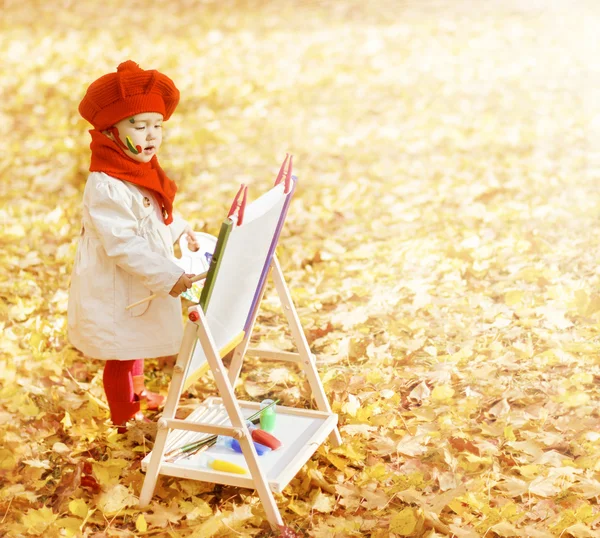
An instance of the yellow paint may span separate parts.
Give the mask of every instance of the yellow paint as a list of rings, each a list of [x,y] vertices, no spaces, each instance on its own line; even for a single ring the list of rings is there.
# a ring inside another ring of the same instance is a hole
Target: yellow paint
[[[227,472],[231,473],[240,474],[247,474],[247,470],[242,467],[227,461],[223,460],[211,460],[208,465],[213,469],[217,471]]]
[[[242,331],[237,335],[227,344],[220,349],[219,353],[221,358],[222,358],[226,355],[238,345],[243,340],[245,335],[245,331]]]
[[[209,370],[209,366],[206,361],[202,366],[197,369],[192,373],[186,377],[183,386],[183,390],[186,390],[205,374]]]
[[[209,368],[208,362],[205,362],[193,372],[187,376],[184,382],[183,390],[187,390],[192,385],[206,373],[208,372]],[[241,343],[245,336],[245,331],[242,331],[237,335],[228,343],[219,350],[219,354],[222,359],[228,353]]]

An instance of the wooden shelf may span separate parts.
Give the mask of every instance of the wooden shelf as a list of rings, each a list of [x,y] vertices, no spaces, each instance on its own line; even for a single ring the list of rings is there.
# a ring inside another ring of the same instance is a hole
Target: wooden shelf
[[[276,425],[272,434],[282,442],[283,446],[258,458],[261,469],[265,476],[272,492],[280,493],[337,426],[337,415],[319,411],[299,409],[276,405]],[[254,489],[256,483],[249,471],[246,475],[241,475],[211,470],[206,464],[208,457],[227,461],[247,469],[246,461],[243,455],[225,447],[212,446],[202,453],[172,462],[161,461],[160,474]],[[210,414],[215,417],[210,421],[216,423],[220,417],[224,420],[218,424],[230,426],[221,398],[211,397],[204,401],[186,420],[190,422],[201,421]],[[176,447],[192,442],[202,434],[172,430],[167,437],[166,452]],[[248,417],[260,409],[259,402],[238,401],[243,416]],[[142,460],[142,470],[146,471],[152,452]],[[214,407],[218,406],[223,411],[215,416]]]

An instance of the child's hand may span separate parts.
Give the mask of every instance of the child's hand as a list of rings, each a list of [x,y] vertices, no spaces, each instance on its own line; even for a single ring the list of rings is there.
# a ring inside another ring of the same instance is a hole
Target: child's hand
[[[196,275],[190,274],[183,274],[178,280],[169,293],[172,297],[177,297],[188,289],[192,287],[193,283],[191,280],[191,278]]]
[[[189,250],[195,252],[199,250],[200,246],[196,239],[192,229],[189,227],[184,230],[184,232],[187,237],[188,246]]]

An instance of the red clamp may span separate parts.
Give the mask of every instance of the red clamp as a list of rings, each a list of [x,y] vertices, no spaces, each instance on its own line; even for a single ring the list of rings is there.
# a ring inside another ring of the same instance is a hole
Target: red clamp
[[[200,316],[198,312],[196,311],[191,311],[188,315],[189,320],[193,322],[197,322],[200,318]]]
[[[247,201],[247,187],[245,184],[241,184],[240,188],[237,193],[227,216],[229,218],[233,216],[237,211],[237,224],[238,226],[243,224],[244,214]]]
[[[285,180],[284,185],[284,193],[287,194],[290,192],[291,180],[292,182],[293,155],[290,156],[287,152],[286,156],[281,166],[274,185],[278,185],[283,179]],[[287,170],[284,169],[288,163]],[[289,162],[287,161],[289,156]]]

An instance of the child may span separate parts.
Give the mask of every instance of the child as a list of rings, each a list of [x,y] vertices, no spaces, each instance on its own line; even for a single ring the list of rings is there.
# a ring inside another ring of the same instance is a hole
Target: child
[[[84,191],[81,234],[72,275],[68,309],[68,332],[71,343],[87,356],[106,361],[103,382],[113,422],[123,431],[125,423],[137,414],[143,400],[148,409],[157,409],[165,399],[160,395],[147,391],[144,386],[143,359],[172,355],[178,353],[183,331],[180,294],[192,286],[190,279],[174,261],[173,243],[185,232],[192,248],[197,247],[192,231],[184,220],[173,214],[173,203],[177,185],[164,174],[156,156],[162,141],[162,122],[168,120],[179,102],[179,92],[170,78],[154,70],[144,70],[131,60],[119,64],[116,73],[106,74],[91,84],[79,106],[79,113],[93,125],[90,172]],[[126,311],[126,306],[154,294],[156,298]]]

